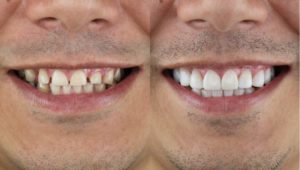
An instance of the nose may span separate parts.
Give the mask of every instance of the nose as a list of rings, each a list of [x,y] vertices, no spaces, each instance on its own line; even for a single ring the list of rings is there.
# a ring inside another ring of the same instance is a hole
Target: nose
[[[61,27],[69,31],[75,31],[83,28],[89,26],[102,26],[115,23],[117,19],[119,14],[119,10],[115,0],[46,0],[40,1],[32,0],[28,0],[26,6],[26,14],[29,19],[38,26],[48,30],[60,28]]]
[[[179,0],[176,5],[177,9],[177,14],[179,19],[192,26],[196,27],[208,25],[221,32],[225,32],[235,28],[247,25],[249,26],[258,25],[264,22],[268,18],[268,13],[265,1],[261,0],[199,0]]]

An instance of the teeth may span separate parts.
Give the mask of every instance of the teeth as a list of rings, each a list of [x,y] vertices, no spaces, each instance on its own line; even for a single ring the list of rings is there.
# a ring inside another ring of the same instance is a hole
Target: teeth
[[[264,71],[264,83],[266,84],[270,82],[272,77],[271,68],[268,68],[268,69]]]
[[[114,84],[114,70],[112,69],[110,70],[104,75],[103,82],[110,85]]]
[[[194,68],[191,74],[190,81],[190,86],[195,89],[200,89],[204,86],[203,85],[202,77],[199,71],[195,69]]]
[[[82,86],[72,86],[73,91],[77,94],[78,94],[82,93],[83,89]]]
[[[50,84],[51,93],[54,95],[60,95],[61,91],[61,87],[53,84]]]
[[[180,68],[179,73],[180,77],[179,75],[180,79],[180,84],[183,86],[189,86],[190,84],[190,74],[189,70],[184,68]]]
[[[69,84],[68,81],[67,77],[63,72],[59,70],[55,70],[52,75],[52,80],[51,84],[55,85],[56,86],[65,86]]]
[[[39,71],[38,78],[38,82],[42,84],[49,84],[50,80],[50,79],[46,70],[44,69],[40,69]]]
[[[34,70],[29,69],[25,70],[24,74],[25,72],[25,79],[29,82],[34,82],[36,78],[36,75]]]
[[[201,93],[203,97],[211,97],[212,95],[212,91],[208,90],[202,90]]]
[[[234,90],[238,89],[239,83],[239,82],[236,72],[232,70],[229,70],[225,72],[222,79],[222,89],[225,90]]]
[[[199,89],[194,89],[194,88],[191,90],[195,93],[199,95],[201,95],[201,90]]]
[[[85,71],[79,70],[78,70],[74,72],[71,77],[70,81],[70,85],[73,86],[83,86],[87,84],[87,78],[85,73],[83,72]]]
[[[105,90],[106,89],[105,84],[99,84],[95,85],[95,91],[97,92],[101,92]]]
[[[261,70],[257,73],[256,74],[253,79],[253,86],[256,87],[263,87],[264,85],[264,80],[265,82],[264,77],[264,70]]]
[[[179,69],[174,69],[173,74],[174,79],[178,82],[180,82],[180,73]]]
[[[93,88],[94,88],[93,84],[86,84],[88,85],[83,86],[83,91],[86,93],[92,93],[93,92]]]
[[[37,87],[41,92],[48,93],[50,90],[50,88],[48,84],[44,84],[38,83]]]
[[[90,83],[95,84],[101,84],[102,80],[102,76],[101,73],[97,72],[95,73],[93,73],[90,78]]]
[[[248,88],[252,87],[252,75],[251,71],[247,69],[248,70],[243,70],[239,78],[239,88]]]
[[[71,94],[72,90],[72,86],[68,85],[62,87],[63,94],[67,95],[70,94]]]
[[[222,97],[223,95],[223,91],[221,90],[212,90],[212,96],[215,97]]]
[[[236,89],[238,90],[234,90],[234,94],[235,96],[239,96],[244,95],[245,90],[243,89]]]
[[[114,78],[117,82],[121,80],[122,74],[122,73],[121,69],[117,69],[114,74]]]
[[[224,92],[224,96],[227,96],[225,97],[229,96],[233,96],[234,92],[233,90],[224,90],[223,94]]]
[[[256,90],[253,88],[249,88],[245,89],[245,94],[251,94]]]
[[[215,72],[211,70],[208,70],[204,77],[203,84],[204,89],[207,90],[221,90],[221,80],[219,75]]]

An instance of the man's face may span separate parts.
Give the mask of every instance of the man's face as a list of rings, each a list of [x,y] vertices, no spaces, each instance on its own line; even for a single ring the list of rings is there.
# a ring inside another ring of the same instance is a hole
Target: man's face
[[[158,139],[155,150],[156,158],[170,169],[220,169],[224,170],[239,169],[298,169],[298,108],[299,76],[298,72],[299,52],[299,0],[282,1],[276,0],[271,1],[263,0],[232,0],[228,1],[216,0],[175,0],[151,35],[151,53],[153,68],[151,84],[153,106],[155,119],[153,128]]]
[[[0,169],[125,169],[135,164],[144,154],[144,147],[148,136],[149,126],[149,70],[146,66],[149,61],[149,13],[144,3],[140,2],[142,6],[131,6],[132,2],[128,1],[109,0],[97,1],[72,1],[58,0],[54,1],[14,0],[10,1],[0,0],[0,107],[0,137]],[[140,8],[145,9],[140,14]]]

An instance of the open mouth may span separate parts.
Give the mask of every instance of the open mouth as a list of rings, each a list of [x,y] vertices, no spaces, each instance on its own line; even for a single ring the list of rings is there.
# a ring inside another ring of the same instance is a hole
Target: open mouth
[[[72,70],[68,69],[35,69],[13,70],[9,72],[14,75],[26,83],[37,89],[39,91],[44,93],[48,93],[54,95],[69,95],[73,94],[94,93],[99,93],[104,91],[115,86],[131,74],[134,68],[129,68],[125,69],[119,68],[99,68],[95,69],[78,69]]]
[[[206,68],[198,67],[182,67],[171,69],[167,69],[163,71],[164,75],[174,87],[190,101],[198,106],[202,109],[204,109],[209,112],[232,112],[238,109],[245,109],[247,105],[253,102],[255,98],[268,91],[274,87],[291,68],[287,65],[281,65],[277,66],[267,65],[245,65],[241,66],[211,67]]]

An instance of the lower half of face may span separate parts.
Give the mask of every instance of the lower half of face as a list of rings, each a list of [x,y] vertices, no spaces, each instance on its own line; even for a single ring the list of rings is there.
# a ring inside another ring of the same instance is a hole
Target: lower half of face
[[[147,107],[149,98],[149,80],[147,80],[148,71],[140,71],[127,74],[121,70],[122,74],[121,79],[116,70],[112,71],[116,73],[104,78],[109,72],[95,72],[94,78],[87,78],[88,82],[93,80],[95,84],[89,88],[86,86],[76,86],[80,88],[77,92],[75,86],[61,86],[67,74],[65,71],[53,71],[57,73],[50,74],[50,70],[39,71],[31,70],[26,70],[24,75],[21,69],[13,73],[1,72],[0,80],[6,83],[1,83],[0,88],[1,94],[0,98],[1,122],[0,156],[2,161],[1,165],[5,169],[81,169],[123,169],[133,166],[140,157],[145,153],[144,148],[146,144],[149,128],[149,115]],[[48,81],[47,74],[53,75],[50,79],[50,88],[46,82],[44,88],[38,85],[44,80]],[[75,71],[73,77],[77,75],[77,83],[86,83],[84,79],[80,79],[80,73]],[[111,79],[111,85],[105,84],[105,79]],[[81,72],[83,77],[87,74],[86,70]],[[56,91],[53,84],[58,83]],[[117,81],[113,80],[117,72]],[[39,75],[39,77],[34,78],[34,75]],[[97,82],[102,82],[102,86]]]
[[[159,159],[168,162],[171,168],[186,169],[222,169],[226,170],[235,169],[275,169],[281,167],[287,168],[291,166],[296,166],[298,145],[298,113],[299,101],[298,97],[299,87],[298,71],[297,67],[286,72],[283,67],[260,68],[265,78],[259,78],[262,82],[260,86],[256,85],[255,75],[250,75],[254,73],[254,68],[240,72],[236,84],[239,90],[234,90],[234,79],[228,79],[230,73],[235,78],[239,69],[229,69],[223,72],[220,78],[220,72],[215,70],[188,69],[184,68],[172,69],[165,72],[162,76],[154,77],[155,89],[152,97],[154,98],[156,108],[155,112],[156,120],[155,131],[160,138],[158,142],[162,145],[156,152]],[[252,79],[244,81],[243,76],[248,72]],[[241,88],[249,85],[243,86],[248,81],[251,85],[245,89]],[[215,87],[225,89],[216,91]],[[202,73],[204,79],[200,80]],[[268,74],[272,75],[269,79]]]

